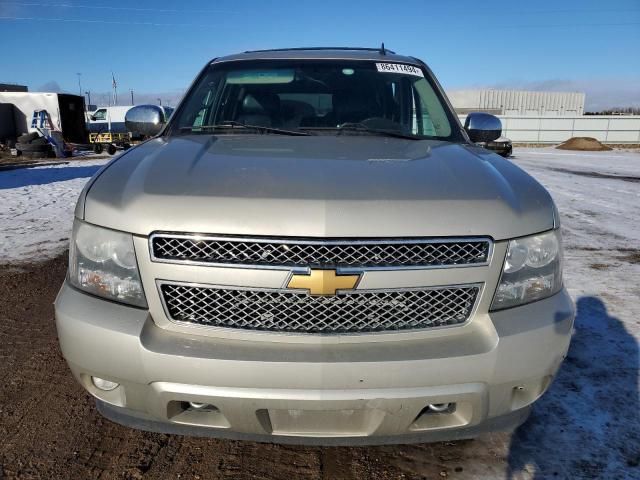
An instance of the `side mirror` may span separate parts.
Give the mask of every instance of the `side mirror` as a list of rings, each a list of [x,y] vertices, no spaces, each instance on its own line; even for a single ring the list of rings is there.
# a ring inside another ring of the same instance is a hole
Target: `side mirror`
[[[493,141],[500,137],[502,132],[502,128],[500,119],[493,115],[481,112],[472,112],[467,115],[464,126],[472,142],[476,143],[483,142],[485,143]]]
[[[96,117],[92,115],[93,116],[90,116],[91,121],[96,121]]]
[[[128,131],[135,135],[154,136],[160,132],[166,123],[163,108],[155,105],[139,105],[128,110],[125,116],[125,125]]]

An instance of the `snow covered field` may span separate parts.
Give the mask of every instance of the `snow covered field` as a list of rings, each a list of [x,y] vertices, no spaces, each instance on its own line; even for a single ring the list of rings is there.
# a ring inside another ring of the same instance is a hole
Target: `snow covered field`
[[[575,331],[568,357],[551,389],[535,406],[531,417],[512,438],[508,454],[508,468],[520,474],[514,478],[601,478],[605,479],[640,478],[640,402],[639,398],[640,276],[640,152],[569,152],[546,149],[516,149],[513,161],[539,180],[552,194],[560,211],[565,247],[565,283],[577,306]]]
[[[445,446],[385,447],[376,452],[389,452],[385,460],[392,466],[410,474],[436,462],[454,478],[630,478],[640,478],[640,401],[638,396],[640,316],[640,152],[621,151],[603,152],[571,152],[543,148],[539,149],[516,149],[512,161],[526,170],[549,189],[560,211],[565,243],[565,282],[577,305],[575,334],[568,357],[551,389],[535,406],[530,420],[513,435],[499,434],[488,435],[477,441]],[[76,198],[86,181],[106,160],[82,160],[63,165],[0,172],[0,264],[34,261],[60,254],[67,246]],[[461,471],[448,470],[450,464],[462,467]]]
[[[79,160],[63,164],[3,171],[0,170],[0,264],[29,262],[51,258],[59,254],[67,248],[76,200],[81,190],[88,180],[109,159]]]

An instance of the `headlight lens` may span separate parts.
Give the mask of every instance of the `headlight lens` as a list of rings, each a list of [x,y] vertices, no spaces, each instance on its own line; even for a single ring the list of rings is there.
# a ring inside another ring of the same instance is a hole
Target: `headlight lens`
[[[550,296],[558,292],[562,286],[562,247],[560,229],[541,234],[509,241],[507,252],[499,284],[492,303],[492,310],[507,308],[527,303]]]
[[[89,293],[120,302],[142,307],[147,307],[136,261],[132,235],[92,225],[76,220],[74,226],[70,249],[69,278],[72,285]]]

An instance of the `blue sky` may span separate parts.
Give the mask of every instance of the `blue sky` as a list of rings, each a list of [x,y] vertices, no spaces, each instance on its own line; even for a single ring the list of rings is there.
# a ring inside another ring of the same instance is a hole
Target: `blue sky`
[[[519,2],[504,0],[413,1],[282,1],[246,0],[242,2],[85,0],[0,0],[0,49],[3,53],[0,82],[25,83],[33,90],[45,85],[77,93],[79,71],[83,90],[91,90],[96,96],[111,89],[111,70],[115,73],[121,97],[130,90],[152,96],[178,96],[209,58],[249,49],[327,45],[378,46],[382,40],[392,50],[422,58],[429,64],[446,88],[483,86],[587,91],[588,104],[624,102],[640,105],[640,0],[582,0]]]

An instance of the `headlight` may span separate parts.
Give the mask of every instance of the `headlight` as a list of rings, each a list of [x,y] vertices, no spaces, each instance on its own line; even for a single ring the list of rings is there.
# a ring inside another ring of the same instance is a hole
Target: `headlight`
[[[70,248],[69,277],[71,284],[80,289],[89,293],[120,302],[142,307],[147,306],[138,270],[132,235],[95,226],[76,220],[74,225]]]
[[[499,284],[493,300],[491,309],[495,310],[512,307],[548,297],[558,292],[562,286],[562,247],[560,229],[538,235],[510,240]]]

